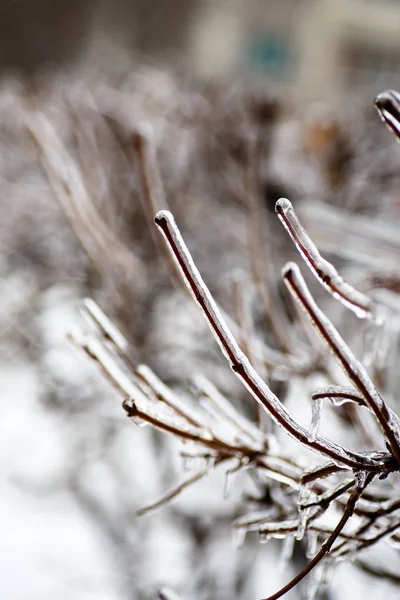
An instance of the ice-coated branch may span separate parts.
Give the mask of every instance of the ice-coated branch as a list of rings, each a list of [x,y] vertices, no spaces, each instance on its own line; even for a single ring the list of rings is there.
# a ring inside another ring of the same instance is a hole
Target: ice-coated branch
[[[400,95],[397,91],[389,90],[379,94],[375,99],[375,105],[382,120],[393,133],[397,141],[400,142]]]
[[[283,276],[288,289],[310,317],[311,321],[318,332],[328,345],[349,378],[359,391],[370,409],[375,416],[396,460],[400,465],[400,458],[399,431],[397,419],[393,420],[386,405],[362,364],[358,361],[339,333],[328,318],[317,305],[312,297],[297,265],[293,263],[288,263],[283,270]]]
[[[143,507],[136,512],[136,516],[143,516],[149,514],[149,513],[167,505],[175,499],[186,489],[204,477],[208,471],[208,464],[206,461],[206,467],[189,477],[166,493],[159,499]],[[220,464],[229,459],[231,457],[224,456],[216,459],[213,464],[213,468]]]
[[[380,461],[372,460],[366,456],[354,453],[331,441],[321,437],[310,441],[308,431],[295,421],[277,397],[270,389],[253,368],[248,359],[240,349],[202,278],[186,246],[172,215],[169,211],[159,211],[155,217],[155,222],[162,234],[182,274],[186,284],[202,310],[211,330],[230,365],[232,370],[254,397],[264,408],[271,417],[290,435],[309,448],[332,459],[348,468],[359,470],[380,471],[385,465]]]
[[[319,551],[306,566],[303,570],[299,573],[287,584],[274,594],[263,600],[277,600],[284,595],[294,587],[308,575],[323,559],[329,552],[345,526],[347,522],[353,514],[357,502],[361,496],[364,488],[371,480],[373,476],[370,474],[364,486],[360,487],[355,487],[349,498],[342,516],[336,527],[329,536],[323,543]]]
[[[370,298],[357,290],[343,280],[333,265],[321,256],[316,246],[306,231],[301,224],[293,208],[292,203],[288,200],[284,198],[277,201],[275,209],[280,220],[292,239],[301,255],[310,269],[317,279],[334,297],[342,302],[347,308],[351,310],[360,318],[369,318],[373,317],[374,304]]]

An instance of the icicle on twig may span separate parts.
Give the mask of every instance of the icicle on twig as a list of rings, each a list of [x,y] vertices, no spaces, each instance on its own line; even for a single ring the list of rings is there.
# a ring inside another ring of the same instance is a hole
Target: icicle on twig
[[[321,256],[316,246],[300,223],[291,203],[288,199],[282,198],[276,204],[276,212],[280,220],[292,239],[301,255],[310,269],[317,279],[333,296],[344,304],[347,308],[351,310],[360,318],[374,318],[374,303],[369,297],[360,292],[344,281],[337,271],[334,266]]]
[[[87,316],[90,320],[105,339],[110,341],[115,347],[118,352],[122,354],[125,354],[129,346],[128,342],[121,332],[109,318],[105,314],[100,308],[96,302],[89,298],[85,298],[81,304],[81,311],[86,318]]]
[[[317,438],[320,424],[322,408],[322,399],[315,399],[315,401],[313,397],[312,408],[312,412],[311,421],[309,429],[309,440],[313,442]]]
[[[278,568],[281,573],[285,572],[287,568],[289,562],[292,557],[296,540],[294,535],[287,535],[283,541],[282,546],[281,553],[279,559],[279,564]]]

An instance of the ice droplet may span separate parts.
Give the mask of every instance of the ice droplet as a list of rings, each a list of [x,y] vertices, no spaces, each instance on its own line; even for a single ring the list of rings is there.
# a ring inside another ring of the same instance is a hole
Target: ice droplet
[[[308,438],[310,442],[314,442],[318,435],[319,428],[321,416],[322,404],[322,399],[319,398],[312,401],[312,412],[311,421],[308,434]]]
[[[131,419],[135,424],[136,426],[140,427],[144,427],[148,425],[148,423],[141,418],[137,416],[132,416]]]
[[[267,532],[261,531],[260,531],[258,536],[258,540],[260,544],[265,544],[269,542],[271,538],[271,534]]]

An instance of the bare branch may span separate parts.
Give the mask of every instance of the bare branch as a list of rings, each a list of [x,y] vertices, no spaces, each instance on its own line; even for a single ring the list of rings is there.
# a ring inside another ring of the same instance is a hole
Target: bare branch
[[[173,488],[158,500],[147,505],[136,512],[136,516],[140,517],[145,515],[167,505],[181,494],[186,489],[204,477],[208,472],[208,466],[207,466],[199,472],[188,478]],[[222,457],[216,459],[214,462],[214,467],[225,461],[231,457]]]
[[[328,345],[349,378],[361,393],[370,409],[374,413],[396,459],[400,464],[400,450],[397,421],[393,422],[387,407],[364,367],[359,362],[331,322],[316,304],[309,291],[297,265],[290,263],[283,269],[283,276],[289,290],[309,316],[316,329]]]
[[[156,224],[163,234],[171,252],[180,268],[182,275],[194,298],[200,306],[209,325],[223,353],[229,362],[232,370],[254,397],[283,429],[302,444],[350,468],[372,471],[378,471],[382,469],[383,463],[352,452],[322,437],[317,437],[314,441],[310,441],[308,431],[294,420],[276,396],[259,376],[241,350],[228,327],[208,289],[204,283],[183,240],[172,215],[167,211],[160,211],[155,218]]]
[[[382,120],[393,133],[397,141],[400,141],[400,97],[399,93],[393,90],[388,90],[378,95],[375,100],[375,105]]]
[[[321,256],[316,246],[300,223],[291,203],[288,199],[282,198],[276,204],[276,212],[280,220],[292,239],[301,255],[310,269],[317,279],[335,298],[340,300],[344,305],[355,313],[360,318],[373,318],[374,308],[373,302],[369,297],[355,289],[343,280],[338,273],[334,266]]]
[[[356,487],[350,496],[343,514],[340,520],[335,528],[328,538],[323,543],[319,551],[303,570],[297,575],[286,585],[277,592],[264,600],[276,600],[284,595],[294,587],[315,568],[328,553],[336,540],[339,536],[350,517],[352,516],[355,506],[363,491],[363,487]],[[369,477],[369,481],[372,476],[371,474]]]

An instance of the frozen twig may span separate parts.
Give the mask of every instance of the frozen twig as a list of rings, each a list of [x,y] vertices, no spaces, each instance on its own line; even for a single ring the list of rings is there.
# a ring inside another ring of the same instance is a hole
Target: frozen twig
[[[400,465],[400,457],[399,432],[397,420],[395,422],[391,419],[389,410],[370,378],[366,370],[356,358],[331,322],[316,304],[307,287],[298,267],[294,263],[290,263],[284,268],[283,275],[284,279],[290,291],[310,317],[312,323],[330,348],[347,375],[362,395],[366,403],[375,416],[389,444],[391,451]]]
[[[351,494],[346,505],[343,515],[333,531],[323,543],[319,551],[303,570],[297,575],[286,585],[276,593],[264,600],[276,600],[281,597],[294,587],[318,565],[329,552],[337,538],[338,538],[344,527],[352,515],[357,502],[362,494],[364,487],[356,487]],[[367,483],[371,481],[372,475],[370,475]]]
[[[276,213],[295,244],[301,255],[317,279],[333,296],[341,301],[344,305],[355,313],[359,318],[374,318],[374,309],[373,302],[369,297],[355,289],[342,279],[333,265],[321,256],[317,248],[306,231],[300,223],[291,203],[289,200],[282,198],[276,204]]]
[[[42,113],[37,113],[27,126],[41,153],[42,163],[45,172],[57,198],[65,214],[84,249],[100,273],[104,273],[104,266],[109,267],[109,272],[113,272],[116,264],[123,267],[126,280],[131,280],[134,276],[136,286],[140,287],[142,283],[142,277],[141,266],[136,256],[127,249],[104,221],[96,209],[90,196],[82,173],[75,159],[68,151],[49,119]],[[112,256],[112,266],[110,261]]]
[[[349,468],[360,470],[377,471],[382,470],[383,464],[345,449],[337,444],[318,436],[314,441],[310,441],[308,433],[303,427],[294,420],[276,396],[259,376],[237,344],[208,289],[204,283],[183,240],[172,215],[167,211],[160,211],[155,218],[156,224],[164,236],[170,250],[180,268],[185,281],[195,299],[200,306],[209,325],[223,353],[229,362],[232,370],[254,397],[283,429],[302,444],[320,453]]]

